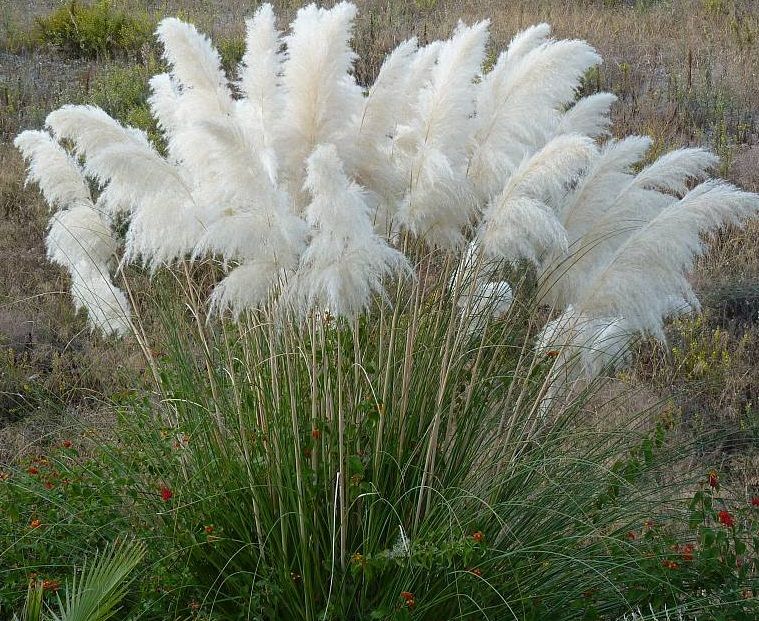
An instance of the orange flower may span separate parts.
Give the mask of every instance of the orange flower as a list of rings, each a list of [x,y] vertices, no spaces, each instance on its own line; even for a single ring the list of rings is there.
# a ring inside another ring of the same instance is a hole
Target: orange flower
[[[34,476],[38,474],[39,472],[38,468],[37,468],[34,466],[30,466],[27,470],[28,474]]]
[[[41,520],[34,518],[36,519],[31,520],[29,527],[32,529],[36,529],[40,527],[41,525]]]
[[[54,484],[50,481],[46,481],[44,484],[44,488],[47,490],[51,490],[54,488]]]
[[[413,593],[407,591],[403,591],[400,593],[400,597],[407,601],[416,599]]]
[[[482,571],[478,568],[472,568],[468,570],[471,574],[477,577],[481,577],[482,575]]]
[[[677,562],[670,560],[663,560],[662,563],[663,566],[668,569],[675,570],[679,568],[679,564]]]
[[[481,531],[477,531],[473,533],[472,538],[473,538],[475,542],[480,543],[485,540],[484,539],[484,535]]]
[[[630,541],[634,541],[636,538],[636,533],[633,531],[629,531],[626,536],[626,538]]]
[[[689,543],[682,546],[681,551],[681,556],[684,561],[692,561],[693,559],[694,545]]]
[[[315,440],[319,439],[321,434],[319,429],[317,428],[313,428],[311,432],[311,437]]]
[[[43,591],[51,591],[55,592],[59,589],[61,584],[59,580],[47,579],[43,581],[42,586]]]
[[[214,526],[212,525],[208,525],[204,526],[204,532],[207,534],[211,534],[214,530]]]
[[[560,353],[560,351],[558,350],[550,350],[546,352],[546,356],[553,358],[557,357]]]

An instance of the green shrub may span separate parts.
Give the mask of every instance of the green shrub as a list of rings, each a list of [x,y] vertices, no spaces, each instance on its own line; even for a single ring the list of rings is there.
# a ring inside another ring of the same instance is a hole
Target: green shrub
[[[0,466],[0,506],[4,512],[0,525],[0,618],[7,619],[21,608],[29,586],[38,584],[43,588],[46,601],[52,603],[58,590],[62,590],[75,574],[75,567],[81,568],[85,559],[111,542],[134,538],[147,544],[147,562],[142,565],[125,603],[131,615],[163,620],[175,617],[167,611],[177,604],[176,598],[169,599],[164,595],[186,582],[186,572],[172,564],[174,539],[156,537],[156,516],[135,507],[149,504],[141,497],[146,486],[138,471],[129,471],[128,466],[134,458],[130,447],[120,446],[81,428],[71,429],[71,439],[63,439],[46,452],[27,457],[11,466]]]
[[[110,0],[98,0],[91,4],[84,4],[77,0],[70,0],[46,16],[37,19],[37,26],[41,40],[60,47],[68,53],[79,57],[94,58],[111,57],[117,54],[133,52],[150,43],[156,20],[146,12],[128,11],[114,8]]]
[[[149,59],[146,64],[130,64],[124,65],[112,64],[104,67],[96,73],[90,84],[89,92],[83,96],[83,102],[92,104],[101,108],[114,118],[125,124],[147,131],[153,138],[159,139],[155,121],[151,116],[147,100],[149,93],[148,78],[156,72],[158,65],[155,60]]]

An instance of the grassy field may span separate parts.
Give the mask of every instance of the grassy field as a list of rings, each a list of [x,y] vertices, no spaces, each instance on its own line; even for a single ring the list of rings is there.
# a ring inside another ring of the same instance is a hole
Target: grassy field
[[[115,341],[89,332],[84,315],[74,313],[68,292],[68,276],[45,259],[44,240],[49,213],[36,187],[24,185],[25,166],[11,141],[21,130],[41,127],[48,112],[65,103],[93,103],[123,122],[155,132],[146,102],[148,78],[162,69],[160,51],[151,34],[159,18],[180,15],[211,35],[231,73],[243,53],[244,20],[260,3],[231,0],[97,1],[93,14],[72,2],[11,0],[0,7],[0,472],[61,447],[74,435],[81,437],[81,455],[96,451],[97,440],[88,440],[89,430],[102,438],[116,423],[114,403],[150,382],[152,370],[133,340]],[[371,83],[386,53],[412,34],[424,42],[448,36],[459,20],[491,19],[493,59],[519,29],[546,20],[557,37],[586,39],[603,56],[604,64],[584,76],[582,95],[609,90],[619,97],[613,109],[613,135],[645,134],[654,138],[651,158],[678,146],[705,146],[720,156],[719,174],[745,189],[759,193],[759,4],[754,0],[451,0],[356,0],[360,10],[353,44],[360,58],[355,70],[360,82]],[[700,261],[693,279],[703,304],[703,314],[673,320],[668,327],[669,349],[646,339],[636,345],[635,362],[586,406],[592,418],[616,423],[648,410],[647,429],[663,423],[681,435],[699,437],[697,450],[677,466],[702,473],[718,468],[724,496],[745,498],[759,495],[759,221],[741,231],[725,230],[712,240],[712,251]],[[274,2],[283,29],[302,3],[291,1]],[[134,271],[138,304],[148,304],[151,293],[144,274]]]

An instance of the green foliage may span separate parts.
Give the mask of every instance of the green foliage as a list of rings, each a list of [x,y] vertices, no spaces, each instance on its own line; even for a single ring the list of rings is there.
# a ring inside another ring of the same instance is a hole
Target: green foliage
[[[94,559],[89,564],[85,561],[79,577],[75,574],[70,587],[66,591],[65,601],[59,602],[60,614],[52,614],[53,621],[105,621],[114,616],[134,577],[132,574],[145,555],[144,545],[136,542],[125,542],[113,544],[102,552],[97,552]]]
[[[37,27],[41,41],[55,45],[75,56],[89,58],[108,58],[118,54],[124,54],[137,51],[151,42],[156,20],[145,11],[123,10],[115,8],[110,0],[97,0],[91,4],[85,4],[77,0],[69,0],[48,15],[37,19]]]
[[[232,36],[222,38],[217,41],[217,48],[221,57],[223,66],[227,72],[232,73],[236,71],[237,67],[241,61],[245,50],[245,42],[243,37]]]
[[[158,62],[151,57],[145,64],[112,65],[106,66],[96,73],[89,86],[89,92],[85,94],[84,101],[97,106],[122,123],[147,131],[152,137],[157,138],[158,134],[155,120],[151,116],[147,100],[149,93],[148,78],[158,72]]]
[[[671,553],[669,539],[634,546],[626,536],[651,519],[678,532],[689,516],[681,481],[673,480],[672,464],[682,455],[668,442],[662,426],[650,434],[604,432],[578,418],[585,396],[549,423],[533,410],[548,365],[546,360],[525,361],[518,352],[531,311],[526,298],[508,322],[491,324],[484,335],[454,339],[448,316],[437,310],[443,299],[433,294],[425,303],[352,326],[333,321],[276,332],[257,315],[241,328],[214,325],[193,336],[195,319],[186,309],[167,305],[164,318],[169,332],[158,363],[164,408],[143,400],[124,402],[121,435],[131,449],[129,470],[145,483],[140,508],[167,517],[156,524],[164,539],[173,541],[177,566],[186,566],[194,586],[201,610],[224,619],[451,619],[513,614],[520,620],[618,618],[638,606],[700,610],[709,603],[693,585],[661,569],[660,561]],[[748,577],[721,575],[708,584],[714,594],[747,582]],[[503,423],[504,436],[491,433]],[[424,474],[433,462],[434,476]],[[476,363],[478,351],[488,352]]]

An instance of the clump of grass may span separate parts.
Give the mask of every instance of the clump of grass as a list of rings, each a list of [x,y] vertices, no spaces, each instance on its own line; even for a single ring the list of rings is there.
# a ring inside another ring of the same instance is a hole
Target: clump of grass
[[[688,193],[689,179],[702,179],[716,159],[699,149],[683,150],[633,170],[650,145],[645,139],[605,143],[601,152],[590,139],[608,130],[609,94],[572,103],[579,78],[598,56],[578,42],[548,43],[545,24],[525,33],[481,81],[487,25],[463,26],[441,47],[419,49],[405,42],[367,98],[347,71],[353,55],[347,46],[354,9],[342,3],[330,12],[310,7],[299,13],[282,67],[272,8],[262,8],[252,26],[241,79],[247,101],[233,98],[216,50],[191,26],[167,19],[159,28],[173,72],[154,78],[152,103],[169,140],[169,157],[163,160],[139,132],[125,129],[99,109],[69,106],[48,117],[56,140],[71,139],[87,161],[85,170],[48,134],[27,131],[16,142],[32,161],[32,173],[53,205],[66,205],[50,229],[51,257],[71,269],[76,300],[90,309],[94,327],[137,336],[155,379],[156,397],[127,405],[121,433],[130,480],[138,490],[134,513],[152,521],[203,590],[209,608],[227,618],[299,619],[518,618],[618,618],[637,605],[701,607],[705,590],[725,599],[748,579],[733,572],[699,583],[658,547],[634,544],[644,522],[665,523],[677,541],[696,535],[685,528],[687,510],[660,432],[598,429],[585,413],[588,395],[624,352],[607,344],[625,333],[622,312],[635,330],[661,331],[661,318],[674,311],[672,296],[693,294],[682,270],[691,266],[706,217],[704,195],[733,200],[736,215],[755,211],[756,199],[713,180]],[[141,331],[141,314],[116,313],[134,301],[131,287],[118,291],[108,272],[117,241],[100,209],[104,205],[133,217],[127,236],[128,256],[177,265],[162,310],[167,337],[156,349],[169,354],[159,362]],[[534,113],[546,104],[545,131],[521,138],[535,143],[513,155],[507,133],[490,138],[504,93],[521,91],[514,75],[533,78],[521,107],[530,117],[513,119],[505,128],[537,128]],[[562,52],[575,61],[565,92],[541,92],[550,83],[527,70],[545,54]],[[459,190],[474,178],[480,184],[473,198],[488,215],[475,234],[462,214]],[[649,224],[584,264],[593,251],[630,218]],[[210,315],[203,310],[221,256],[235,268],[215,291]],[[375,209],[359,182],[389,202],[388,225],[370,220]],[[404,63],[434,79],[417,94],[418,79],[406,85]],[[481,157],[467,163],[469,138],[458,127],[478,131]],[[637,211],[636,195],[655,201],[655,222]],[[428,160],[430,143],[450,147],[450,160]],[[471,125],[472,88],[480,88],[480,125]],[[570,257],[563,230],[574,231],[582,251]],[[473,264],[481,245],[490,245],[493,262]],[[707,529],[736,526],[704,512]],[[599,215],[616,183],[616,212]],[[84,175],[108,185],[96,200]],[[514,158],[514,171],[490,166],[508,155]],[[549,323],[548,295],[550,305],[566,312]],[[66,234],[72,225],[82,232],[72,244]],[[576,176],[597,164],[588,183]],[[332,32],[329,49],[315,35]],[[334,50],[332,64],[320,57],[324,49]],[[582,230],[601,221],[593,237]],[[555,137],[556,127],[577,130]]]
[[[128,54],[137,51],[150,42],[152,33],[155,27],[155,19],[146,11],[127,11],[115,7],[110,0],[98,0],[91,4],[86,4],[76,0],[71,0],[45,16],[37,18],[37,27],[40,41],[57,46],[74,56],[89,58],[109,58],[119,54]]]

